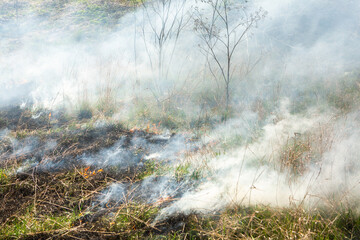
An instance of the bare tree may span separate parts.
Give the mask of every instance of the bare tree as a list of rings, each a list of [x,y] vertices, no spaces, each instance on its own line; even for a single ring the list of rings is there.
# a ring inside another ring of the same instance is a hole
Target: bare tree
[[[144,24],[142,28],[142,33],[145,46],[152,70],[157,73],[157,79],[154,79],[154,85],[153,94],[158,102],[159,100],[159,96],[163,94],[163,90],[161,86],[161,82],[168,77],[169,70],[173,57],[174,52],[181,32],[188,22],[189,22],[190,18],[186,18],[185,8],[186,0],[141,0],[143,10]],[[149,44],[148,39],[150,38],[150,43],[155,49],[155,58],[153,55],[148,45]],[[171,48],[167,50],[168,44],[168,43],[172,43]],[[165,56],[167,56],[167,60],[165,65]]]
[[[245,4],[239,1],[223,0],[200,0],[206,7],[203,9],[196,8],[194,16],[195,22],[195,28],[204,44],[200,45],[201,51],[204,54],[211,73],[216,79],[220,78],[224,82],[225,88],[225,121],[229,113],[230,101],[230,90],[232,79],[232,74],[236,65],[234,62],[234,55],[241,43],[246,40],[251,29],[255,27],[260,20],[265,17],[266,12],[261,9],[250,14],[248,14]],[[221,73],[219,74],[216,73],[216,68]]]

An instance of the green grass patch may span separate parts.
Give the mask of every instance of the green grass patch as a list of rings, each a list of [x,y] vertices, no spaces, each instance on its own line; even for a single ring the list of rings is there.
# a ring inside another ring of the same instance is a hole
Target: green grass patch
[[[23,215],[10,218],[0,229],[0,235],[4,236],[19,237],[41,232],[46,232],[58,230],[65,230],[71,228],[72,224],[78,219],[78,215],[74,213],[63,213],[59,215],[50,215],[40,216],[35,214],[33,206],[30,206]]]
[[[137,178],[141,180],[147,177],[153,176],[163,176],[169,174],[172,168],[170,165],[166,164],[165,165],[163,161],[159,161],[155,159],[152,159],[148,160],[144,163],[145,167],[143,171],[141,171],[137,177]]]
[[[134,232],[139,231],[145,230],[146,228],[150,228],[151,221],[155,218],[158,212],[158,208],[151,205],[131,203],[124,207],[120,207],[118,211],[114,215],[113,217],[104,217],[104,219],[108,224],[107,230],[114,232],[121,232],[130,230],[134,230]]]
[[[257,206],[249,208],[236,207],[228,209],[221,213],[213,215],[202,216],[192,215],[186,224],[185,230],[172,232],[165,237],[168,239],[200,239],[204,238],[209,239],[350,239],[356,236],[359,225],[359,220],[349,222],[349,216],[344,216],[346,220],[342,221],[340,215],[329,216],[319,211],[308,212],[300,208],[277,208],[265,206]]]
[[[9,183],[10,181],[10,171],[6,170],[7,169],[0,168],[0,185],[4,185]]]

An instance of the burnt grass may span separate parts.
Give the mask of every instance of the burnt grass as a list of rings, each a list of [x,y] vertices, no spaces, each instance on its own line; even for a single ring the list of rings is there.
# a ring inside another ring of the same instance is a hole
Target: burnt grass
[[[80,120],[76,117],[70,117],[61,112],[51,112],[44,110],[34,113],[29,109],[13,106],[0,109],[0,195],[0,239],[360,239],[360,216],[348,209],[331,213],[319,210],[308,212],[301,208],[278,209],[265,206],[246,207],[242,206],[231,206],[223,211],[206,214],[190,213],[186,215],[181,213],[171,215],[160,221],[155,221],[161,210],[197,185],[182,182],[182,177],[174,178],[170,176],[154,174],[157,167],[164,165],[161,161],[154,164],[152,159],[147,160],[147,156],[167,146],[172,140],[176,140],[177,134],[164,136],[145,130],[128,129],[121,124],[92,119]],[[166,182],[165,188],[177,187],[171,198],[162,198],[161,191],[153,189]],[[106,154],[120,151],[123,155],[116,155],[115,158],[125,158],[125,163],[107,164]],[[115,192],[115,197],[106,198],[114,185],[123,192]],[[149,201],[155,193],[155,200]],[[134,141],[145,143],[137,145]],[[129,159],[131,164],[126,164]]]
[[[60,114],[53,114],[49,117],[50,112],[44,111],[36,119],[29,109],[22,109],[17,106],[0,109],[1,131],[6,131],[8,136],[0,137],[0,169],[5,169],[0,184],[0,228],[14,225],[31,210],[32,218],[46,218],[46,216],[57,216],[76,215],[67,229],[50,229],[46,231],[33,231],[25,234],[9,235],[6,239],[46,239],[50,238],[63,239],[116,239],[134,236],[149,236],[160,234],[166,234],[172,231],[184,230],[185,216],[174,217],[165,223],[160,223],[159,227],[149,225],[156,215],[157,209],[161,208],[161,203],[155,206],[144,203],[140,201],[132,203],[130,208],[129,202],[118,204],[109,205],[105,207],[98,206],[98,195],[112,183],[121,183],[129,185],[138,184],[142,181],[141,177],[145,169],[146,164],[137,164],[122,168],[112,167],[90,166],[80,160],[82,156],[94,154],[111,147],[121,139],[123,148],[131,148],[131,139],[136,135],[155,145],[161,146],[166,141],[153,138],[155,134],[147,131],[139,130],[130,131],[119,124],[105,124],[95,127],[80,127],[84,123],[70,118],[66,119]],[[128,211],[130,228],[112,228],[107,216],[121,213],[124,210]],[[56,142],[52,148],[48,147],[49,142]],[[141,149],[144,153],[147,149]],[[139,149],[133,150],[139,152]]]

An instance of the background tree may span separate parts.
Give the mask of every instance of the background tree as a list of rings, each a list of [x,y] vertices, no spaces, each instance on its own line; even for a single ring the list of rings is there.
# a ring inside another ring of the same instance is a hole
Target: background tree
[[[178,1],[180,0],[141,0],[143,11],[143,15],[144,23],[142,27],[142,34],[145,46],[152,70],[157,73],[157,78],[153,81],[154,89],[152,89],[153,94],[159,103],[159,98],[163,93],[164,90],[161,85],[164,80],[168,77],[169,67],[171,64],[173,56],[180,34],[183,29],[190,20],[187,16],[186,11],[186,0]],[[155,53],[154,55],[150,48],[149,42],[154,49]],[[170,45],[170,49],[166,48]]]
[[[255,27],[260,20],[266,16],[266,12],[261,9],[249,14],[246,6],[246,2],[226,0],[200,0],[202,8],[197,7],[194,15],[195,25],[195,29],[198,33],[203,43],[204,44],[200,44],[201,52],[205,55],[208,66],[211,73],[216,79],[220,79],[224,82],[225,106],[225,110],[224,119],[226,120],[229,114],[230,102],[230,91],[232,80],[232,74],[236,65],[236,61],[234,60],[235,54],[241,43],[246,40],[251,29]]]

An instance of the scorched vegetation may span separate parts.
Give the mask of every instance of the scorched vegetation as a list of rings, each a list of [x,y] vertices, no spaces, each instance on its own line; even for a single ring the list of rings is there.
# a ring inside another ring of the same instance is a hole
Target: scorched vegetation
[[[360,141],[360,63],[358,14],[360,6],[355,0],[342,3],[325,0],[298,1],[182,0],[4,0],[0,2],[0,239],[360,239]]]

